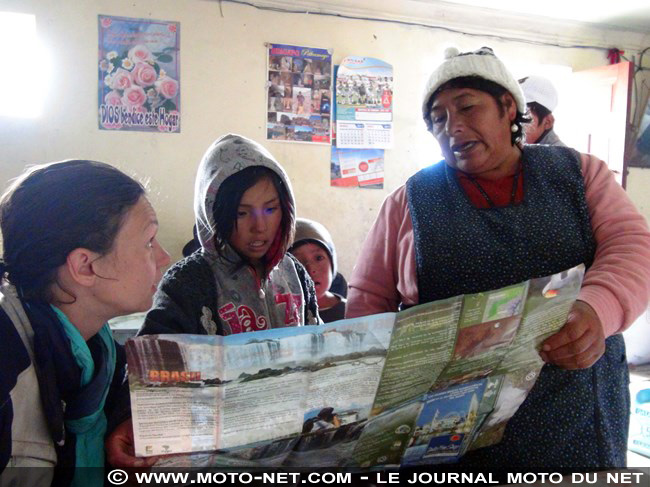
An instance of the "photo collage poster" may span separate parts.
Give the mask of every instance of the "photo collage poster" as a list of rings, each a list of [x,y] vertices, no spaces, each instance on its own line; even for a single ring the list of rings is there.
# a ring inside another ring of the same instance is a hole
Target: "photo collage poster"
[[[180,132],[180,74],[179,70],[180,36],[180,22],[175,22],[98,15],[99,42],[98,85],[98,101],[99,129],[106,130],[137,131],[176,133]]]
[[[268,44],[267,110],[267,140],[331,144],[332,82],[332,67],[330,50],[280,44]]]

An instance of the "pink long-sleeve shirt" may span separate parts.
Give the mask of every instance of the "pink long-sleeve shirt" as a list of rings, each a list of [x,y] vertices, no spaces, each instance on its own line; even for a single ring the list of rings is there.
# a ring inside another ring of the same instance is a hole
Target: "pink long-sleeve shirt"
[[[604,328],[606,337],[626,329],[646,307],[650,296],[650,232],[646,221],[617,182],[604,162],[590,155],[581,154],[581,162],[587,204],[597,247],[593,264],[586,274],[578,299],[586,302],[595,310]],[[406,188],[404,184],[387,197],[363,245],[350,280],[346,317],[355,317],[397,310],[399,304],[412,305],[419,304],[413,227],[407,201]]]

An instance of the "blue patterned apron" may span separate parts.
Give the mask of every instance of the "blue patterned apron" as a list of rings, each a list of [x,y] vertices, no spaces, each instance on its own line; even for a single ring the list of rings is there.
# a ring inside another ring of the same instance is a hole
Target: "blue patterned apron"
[[[476,208],[461,187],[454,172],[443,161],[416,173],[406,184],[408,200],[414,231],[419,300],[423,303],[467,293],[474,293],[556,273],[581,263],[591,266],[596,248],[587,206],[579,156],[575,151],[564,147],[526,146],[523,151],[522,164],[524,187],[524,201],[509,206],[492,208]],[[508,424],[502,441],[496,445],[469,452],[457,466],[477,470],[543,470],[609,468],[625,466],[629,409],[628,376],[623,337],[618,335],[607,338],[605,355],[589,369],[568,371],[546,364],[532,391]]]

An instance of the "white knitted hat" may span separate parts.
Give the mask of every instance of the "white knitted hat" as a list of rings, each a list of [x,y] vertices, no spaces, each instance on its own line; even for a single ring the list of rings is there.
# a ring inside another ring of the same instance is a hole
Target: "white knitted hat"
[[[496,57],[490,47],[483,47],[475,52],[460,53],[457,48],[452,47],[445,50],[445,61],[433,71],[429,79],[425,90],[422,107],[423,117],[430,131],[431,129],[430,110],[429,105],[432,95],[445,83],[456,78],[468,76],[477,76],[495,82],[509,91],[515,99],[518,111],[526,113],[526,105],[524,96],[520,86],[517,81],[508,70],[501,60]]]
[[[553,112],[557,106],[558,102],[558,93],[550,80],[540,76],[530,76],[520,80],[520,84],[526,99],[526,103],[530,103],[535,102],[543,106],[551,112]]]

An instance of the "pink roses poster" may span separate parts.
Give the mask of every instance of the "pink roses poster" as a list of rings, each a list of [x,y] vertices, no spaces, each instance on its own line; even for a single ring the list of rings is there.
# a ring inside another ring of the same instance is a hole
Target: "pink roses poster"
[[[180,26],[178,22],[170,22],[99,15],[98,19],[99,35],[98,94],[99,128],[105,130],[118,130],[180,133],[180,97],[179,56]]]

